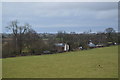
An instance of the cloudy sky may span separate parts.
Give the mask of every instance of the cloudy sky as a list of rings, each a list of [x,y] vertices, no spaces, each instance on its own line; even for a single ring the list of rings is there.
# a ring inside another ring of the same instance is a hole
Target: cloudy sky
[[[106,28],[111,27],[115,29],[116,31],[118,28],[118,3],[116,2],[3,2],[2,5],[2,18],[3,32],[9,32],[4,28],[11,23],[10,22],[10,21],[17,20],[20,22],[20,25],[25,23],[29,23],[32,27],[32,28],[38,32],[42,33],[46,32],[51,33],[55,33],[59,31],[74,32],[83,32],[87,31],[91,29],[93,33],[94,32],[100,32],[105,30]]]

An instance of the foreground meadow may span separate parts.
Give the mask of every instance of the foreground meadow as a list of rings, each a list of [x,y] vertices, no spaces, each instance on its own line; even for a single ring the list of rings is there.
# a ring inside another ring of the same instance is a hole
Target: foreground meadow
[[[3,72],[2,74],[3,78],[117,78],[118,76],[118,47],[116,46],[113,46],[109,47],[99,48],[82,51],[67,52],[58,54],[47,55],[37,56],[29,56],[10,58],[2,59],[3,64],[2,67]]]

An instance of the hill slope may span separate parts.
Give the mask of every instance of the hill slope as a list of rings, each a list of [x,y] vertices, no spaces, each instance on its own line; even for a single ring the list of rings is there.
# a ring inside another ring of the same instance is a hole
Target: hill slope
[[[110,47],[100,48],[83,51],[68,52],[64,53],[50,55],[36,56],[19,57],[13,58],[9,58],[3,59],[3,78],[116,78],[118,77],[117,73],[118,75],[118,51],[117,46],[114,46]]]

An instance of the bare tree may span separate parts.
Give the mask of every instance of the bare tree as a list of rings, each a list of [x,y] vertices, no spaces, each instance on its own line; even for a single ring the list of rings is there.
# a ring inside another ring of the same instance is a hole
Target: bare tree
[[[112,42],[113,40],[112,36],[113,38],[112,34],[116,32],[115,31],[113,28],[109,28],[105,29],[105,31],[107,35],[107,40]]]
[[[15,40],[15,47],[16,53],[18,50],[21,55],[22,49],[22,44],[23,46],[22,40],[24,39],[22,39],[25,33],[29,30],[30,26],[29,24],[25,24],[24,26],[20,26],[18,25],[18,21],[16,20],[14,21],[12,21],[9,26],[5,27],[8,29],[12,31],[14,40]]]
[[[106,33],[114,33],[116,31],[112,28],[109,28],[105,29]]]

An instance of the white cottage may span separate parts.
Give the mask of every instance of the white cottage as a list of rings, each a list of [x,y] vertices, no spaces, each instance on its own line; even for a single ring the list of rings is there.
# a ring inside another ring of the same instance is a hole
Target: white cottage
[[[57,52],[64,52],[69,51],[69,45],[65,43],[58,43],[56,44],[55,44]]]

